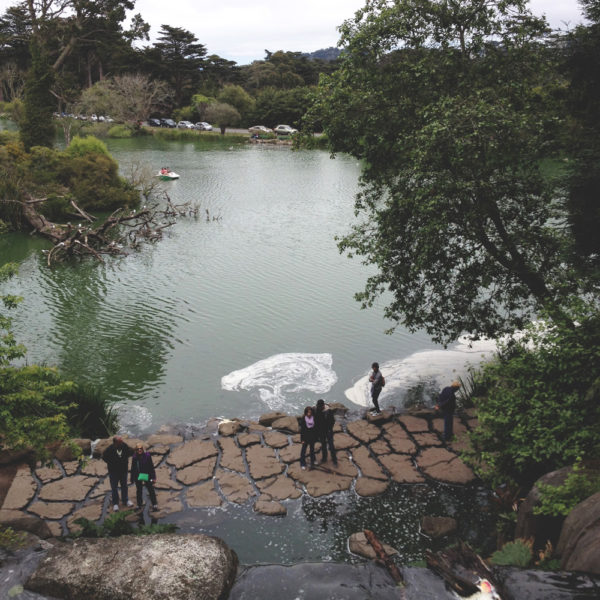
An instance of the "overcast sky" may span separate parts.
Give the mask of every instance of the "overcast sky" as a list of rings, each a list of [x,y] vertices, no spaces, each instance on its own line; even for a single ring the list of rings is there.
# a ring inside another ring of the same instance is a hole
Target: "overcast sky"
[[[336,28],[345,20],[353,16],[354,12],[365,4],[365,0],[136,0],[135,13],[141,13],[145,21],[151,25],[150,37],[154,40],[162,24],[183,28],[194,33],[200,42],[206,46],[208,52],[244,65],[265,57],[265,49],[272,51],[280,50],[308,52],[337,45],[339,36]],[[582,21],[581,14],[577,0],[530,0],[530,6],[533,14],[546,14],[552,28],[564,29],[567,23],[571,28]],[[14,0],[0,0],[0,12],[15,4]]]

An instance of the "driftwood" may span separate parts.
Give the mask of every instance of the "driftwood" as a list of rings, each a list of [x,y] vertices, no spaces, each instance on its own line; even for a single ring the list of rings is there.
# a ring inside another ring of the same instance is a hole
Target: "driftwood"
[[[394,580],[398,584],[403,584],[404,581],[397,567],[393,561],[386,553],[382,545],[372,531],[365,528],[363,531],[367,540],[373,548],[377,556],[377,560],[385,566]]]
[[[145,242],[153,242],[161,239],[165,229],[174,225],[180,216],[198,216],[198,208],[188,204],[174,205],[165,193],[166,202],[164,206],[143,206],[141,210],[131,210],[119,209],[115,211],[99,225],[91,226],[96,219],[71,201],[76,216],[87,222],[83,225],[58,224],[49,221],[35,207],[45,200],[28,195],[23,205],[23,215],[33,229],[33,233],[37,233],[49,239],[54,245],[50,250],[45,251],[48,265],[73,257],[91,256],[103,263],[103,255],[117,256],[125,254],[130,249],[135,249]]]
[[[452,589],[462,596],[471,596],[480,592],[484,588],[489,586],[489,598],[500,598],[497,593],[492,571],[479,555],[473,551],[468,544],[460,541],[458,545],[435,553],[427,551],[425,556],[428,567],[441,576]]]

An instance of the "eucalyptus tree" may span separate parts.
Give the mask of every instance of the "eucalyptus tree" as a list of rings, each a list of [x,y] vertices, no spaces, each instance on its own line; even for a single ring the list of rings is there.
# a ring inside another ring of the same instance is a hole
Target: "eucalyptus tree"
[[[543,42],[548,31],[544,20],[534,17],[521,0],[372,0],[342,25],[340,45],[345,49],[339,71],[322,79],[311,117],[322,121],[333,152],[347,152],[363,161],[361,188],[356,200],[357,223],[339,242],[340,250],[378,268],[357,298],[367,307],[389,290],[385,315],[396,325],[401,323],[412,330],[424,328],[434,340],[447,343],[466,332],[474,336],[493,336],[522,327],[533,316],[544,312],[552,318],[569,321],[565,303],[580,289],[563,252],[568,240],[564,203],[540,170],[540,159],[550,154],[551,125],[556,121],[547,101],[556,79]]]

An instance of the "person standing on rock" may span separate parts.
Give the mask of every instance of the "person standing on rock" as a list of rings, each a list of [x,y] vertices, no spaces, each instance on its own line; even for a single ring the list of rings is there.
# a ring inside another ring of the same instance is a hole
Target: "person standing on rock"
[[[333,441],[333,437],[334,417],[333,412],[329,406],[325,404],[324,399],[318,399],[315,412],[315,426],[317,430],[317,435],[320,442],[322,450],[322,462],[327,462],[328,446],[331,454],[333,464],[337,467],[337,461],[336,452]]]
[[[456,380],[451,383],[451,385],[444,388],[439,395],[438,401],[435,407],[436,410],[441,410],[444,420],[444,441],[449,442],[453,436],[453,424],[454,412],[456,408],[456,400],[455,396],[461,384]]]
[[[310,461],[311,463],[310,470],[313,470],[315,465],[315,443],[317,439],[317,432],[312,406],[305,407],[303,416],[301,419],[300,430],[301,428],[300,434],[302,445],[300,457],[300,464],[302,469],[306,470],[306,450],[308,446],[310,449]]]
[[[385,380],[379,368],[379,364],[375,361],[372,365],[372,370],[368,380],[371,382],[371,396],[374,408],[371,412],[372,415],[378,415],[381,413],[378,401],[378,398],[385,384]]]
[[[124,442],[121,436],[114,436],[112,445],[108,446],[102,455],[102,459],[107,463],[108,472],[112,493],[113,511],[119,511],[119,484],[121,488],[121,495],[122,503],[130,508],[133,504],[128,498],[128,486],[127,477],[129,469],[129,458],[133,453],[132,449]]]
[[[151,502],[153,511],[158,510],[157,500],[154,485],[156,479],[156,475],[151,456],[149,452],[145,452],[142,444],[138,443],[132,460],[131,471],[131,482],[136,484],[136,493],[137,505],[139,509],[143,509],[143,486],[147,487]]]

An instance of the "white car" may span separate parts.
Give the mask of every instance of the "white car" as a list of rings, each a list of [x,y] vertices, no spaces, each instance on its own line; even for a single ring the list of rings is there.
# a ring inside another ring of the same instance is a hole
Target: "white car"
[[[248,130],[250,134],[258,134],[256,135],[272,133],[273,130],[262,125],[257,125],[249,128]]]
[[[191,122],[186,120],[181,120],[183,121],[179,121],[177,125],[177,128],[184,129],[192,129],[195,127],[194,126]]]
[[[291,126],[283,124],[281,124],[276,126],[273,130],[276,134],[281,135],[290,135],[298,133],[298,130],[291,127]]]
[[[194,127],[198,130],[205,131],[212,131],[213,129],[212,125],[206,122],[197,122]]]

